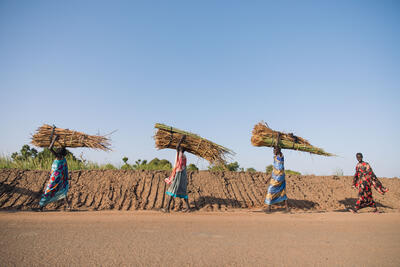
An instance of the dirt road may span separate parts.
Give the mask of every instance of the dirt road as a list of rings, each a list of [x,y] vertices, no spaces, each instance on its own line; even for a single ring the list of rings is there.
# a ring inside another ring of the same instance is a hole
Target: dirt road
[[[341,212],[329,213],[318,213],[266,214],[256,211],[241,211],[212,213],[198,212],[191,214],[174,213],[164,214],[152,211],[125,212],[121,211],[81,212],[0,212],[0,266],[47,266],[51,265],[70,266],[214,266],[307,266],[400,266],[400,213],[371,214],[365,213],[355,215]]]

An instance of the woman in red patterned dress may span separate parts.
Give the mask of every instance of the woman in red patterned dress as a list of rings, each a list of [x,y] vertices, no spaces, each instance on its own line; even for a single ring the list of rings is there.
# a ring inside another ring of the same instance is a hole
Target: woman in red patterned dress
[[[375,201],[373,200],[371,187],[374,187],[379,193],[384,194],[389,190],[383,187],[381,183],[376,176],[368,163],[363,161],[363,157],[362,153],[357,153],[356,157],[359,163],[356,166],[356,172],[354,176],[353,183],[353,188],[358,188],[359,192],[357,193],[359,198],[356,203],[355,210],[351,209],[349,211],[356,212],[365,207],[369,207],[369,206],[374,208],[374,212],[378,212]]]

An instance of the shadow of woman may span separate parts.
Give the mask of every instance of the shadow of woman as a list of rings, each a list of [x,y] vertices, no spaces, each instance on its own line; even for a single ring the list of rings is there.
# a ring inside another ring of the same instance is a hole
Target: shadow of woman
[[[346,198],[342,200],[337,201],[341,204],[345,206],[345,209],[340,209],[335,211],[348,211],[349,208],[354,208],[358,199],[356,198]],[[379,207],[384,208],[393,209],[393,207],[387,206],[375,200],[375,202],[378,208]]]

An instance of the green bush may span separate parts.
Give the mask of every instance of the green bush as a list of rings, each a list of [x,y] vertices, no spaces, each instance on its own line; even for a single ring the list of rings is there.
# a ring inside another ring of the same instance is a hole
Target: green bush
[[[272,173],[273,169],[273,165],[271,164],[272,165],[268,165],[266,168],[266,173],[268,174]]]
[[[215,165],[210,165],[208,168],[208,170],[213,171],[235,171],[235,172],[239,170],[240,168],[239,163],[235,161],[235,162],[223,165],[219,164]]]
[[[168,160],[164,159],[161,160],[157,158],[155,158],[149,162],[146,161],[148,160],[144,160],[138,159],[132,166],[132,168],[136,170],[172,170],[172,165]]]
[[[187,170],[192,171],[198,171],[199,170],[197,166],[194,164],[190,164],[187,166]]]
[[[285,174],[292,175],[301,175],[301,173],[299,172],[287,169],[286,171],[285,169]],[[271,174],[273,170],[273,165],[271,164],[270,166],[269,164],[266,168],[266,174]]]
[[[28,146],[30,145],[24,145],[19,152],[12,153],[11,157],[4,156],[0,157],[0,168],[13,168],[27,170],[49,170],[55,158],[54,156],[48,148],[44,148],[43,150],[39,152],[35,149]],[[84,160],[80,160],[75,157],[71,152],[67,150],[66,159],[68,163],[68,169],[71,170],[99,169],[101,168],[98,164]]]
[[[121,167],[122,170],[130,170],[134,168],[128,164],[128,157],[123,157],[122,160],[124,163]]]
[[[105,170],[113,170],[117,169],[115,166],[109,163],[104,165],[101,167],[101,168]]]
[[[289,170],[285,170],[285,174],[290,175],[301,175],[301,173],[296,171],[291,170],[287,169]]]

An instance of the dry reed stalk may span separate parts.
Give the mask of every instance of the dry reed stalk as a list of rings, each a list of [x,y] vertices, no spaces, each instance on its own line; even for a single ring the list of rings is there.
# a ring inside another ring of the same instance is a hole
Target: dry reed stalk
[[[109,139],[104,136],[89,135],[79,132],[67,129],[55,128],[54,131],[54,136],[56,135],[60,137],[54,142],[54,147],[72,147],[70,148],[85,147],[103,150],[107,151],[111,150],[110,148],[111,144]],[[45,124],[38,128],[36,132],[32,137],[32,144],[38,147],[49,147],[51,143],[51,138],[53,127],[49,125]]]
[[[169,148],[176,149],[176,147],[183,135],[187,135],[185,139],[181,145],[186,151],[203,158],[210,162],[212,164],[226,164],[226,155],[234,155],[234,152],[224,147],[214,143],[195,134],[188,132],[162,124],[156,123],[154,128],[158,129],[154,137],[155,141],[156,148],[161,149]]]
[[[254,126],[252,133],[251,142],[253,146],[262,147],[260,146],[272,147],[276,146],[277,142],[278,133],[280,133],[279,147],[284,149],[288,149],[301,151],[319,155],[328,156],[334,156],[334,154],[329,153],[320,148],[312,146],[308,141],[303,138],[296,136],[291,133],[288,134],[272,130],[265,123],[261,122]]]

